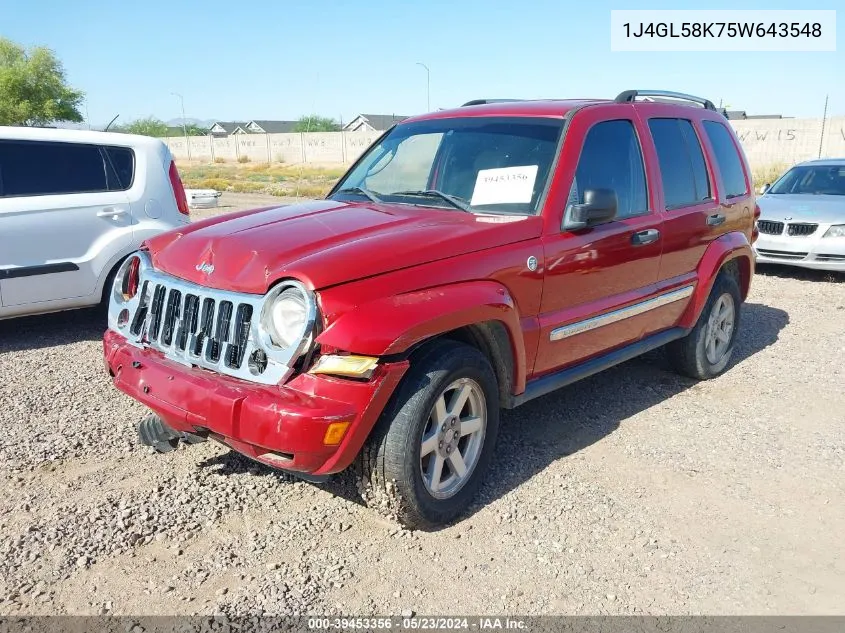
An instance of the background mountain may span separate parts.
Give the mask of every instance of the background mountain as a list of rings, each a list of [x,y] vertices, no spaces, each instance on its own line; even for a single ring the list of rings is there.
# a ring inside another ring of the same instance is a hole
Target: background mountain
[[[184,121],[186,125],[195,125],[202,128],[210,128],[216,121],[216,119],[206,119],[202,120],[196,118],[186,117]],[[167,127],[180,127],[184,124],[181,118],[174,118],[166,121]]]

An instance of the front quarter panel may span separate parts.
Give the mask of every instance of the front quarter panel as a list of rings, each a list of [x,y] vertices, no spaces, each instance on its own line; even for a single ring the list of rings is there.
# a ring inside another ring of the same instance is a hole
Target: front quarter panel
[[[320,345],[372,356],[387,356],[403,353],[430,337],[465,326],[484,322],[499,321],[506,327],[511,343],[514,362],[514,378],[517,390],[525,381],[525,349],[519,315],[513,298],[505,286],[494,281],[473,281],[419,290],[373,300],[357,306],[337,318],[316,340]]]

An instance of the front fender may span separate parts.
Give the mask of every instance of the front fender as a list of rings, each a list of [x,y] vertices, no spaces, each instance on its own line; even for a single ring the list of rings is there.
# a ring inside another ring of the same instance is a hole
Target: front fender
[[[694,326],[703,310],[718,274],[724,265],[735,260],[739,265],[739,277],[741,295],[743,300],[747,297],[750,286],[750,280],[753,275],[755,258],[752,247],[744,233],[738,231],[727,233],[712,241],[708,246],[699,264],[697,271],[698,282],[693,295],[679,323],[680,327],[690,328]]]
[[[317,341],[321,345],[370,356],[386,356],[404,353],[417,344],[433,336],[466,326],[491,321],[500,321],[507,329],[514,361],[514,378],[516,385],[525,385],[525,350],[518,312],[510,292],[502,284],[492,281],[473,281],[425,289],[374,300],[354,307],[337,318],[318,336]]]

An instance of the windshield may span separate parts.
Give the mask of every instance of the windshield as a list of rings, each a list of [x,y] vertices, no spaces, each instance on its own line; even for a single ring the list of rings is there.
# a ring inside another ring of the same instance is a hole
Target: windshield
[[[474,212],[536,214],[548,180],[562,130],[563,119],[516,117],[466,117],[423,121],[398,125],[379,143],[372,147],[356,166],[336,187],[331,197],[369,198],[370,200],[422,205]]]
[[[768,190],[768,194],[799,194],[822,195],[845,195],[845,165],[809,165],[793,167],[785,174]]]

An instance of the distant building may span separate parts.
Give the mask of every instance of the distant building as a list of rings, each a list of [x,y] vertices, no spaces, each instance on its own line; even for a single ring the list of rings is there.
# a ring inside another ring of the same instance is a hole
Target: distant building
[[[294,121],[270,120],[252,120],[248,121],[219,121],[214,123],[210,128],[210,132],[213,136],[222,137],[237,134],[260,134],[283,133],[293,132],[298,122]]]
[[[209,131],[212,136],[221,137],[225,137],[234,133],[236,129],[242,126],[246,126],[248,122],[242,122],[232,121],[228,122],[224,121],[217,121],[210,127]]]
[[[394,115],[360,114],[342,128],[345,131],[384,131],[409,117],[406,116]]]
[[[723,108],[722,113],[729,120],[739,120],[762,119],[778,119],[789,118],[779,114],[765,115],[748,115],[746,111],[724,110]]]
[[[234,133],[249,133],[260,134],[283,133],[288,133],[293,132],[299,121],[263,120],[252,120],[245,124],[238,127]]]

